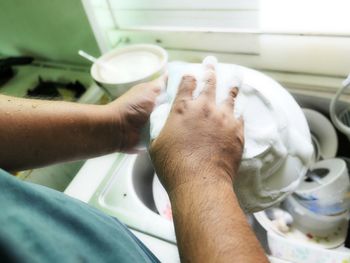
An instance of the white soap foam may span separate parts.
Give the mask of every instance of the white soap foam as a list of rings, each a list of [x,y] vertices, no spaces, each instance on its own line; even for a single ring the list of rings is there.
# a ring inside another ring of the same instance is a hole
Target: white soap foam
[[[144,51],[135,51],[131,52],[120,54],[109,58],[102,62],[108,64],[108,68],[98,66],[97,74],[99,75],[100,79],[106,82],[111,83],[124,83],[136,81],[144,78],[152,74],[157,71],[161,62],[161,58],[155,54],[150,52]],[[115,72],[108,69],[110,68],[115,69]]]

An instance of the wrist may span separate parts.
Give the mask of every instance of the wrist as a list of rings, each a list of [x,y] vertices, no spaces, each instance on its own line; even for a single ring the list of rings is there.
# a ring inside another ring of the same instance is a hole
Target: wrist
[[[208,170],[195,173],[193,172],[187,172],[181,173],[181,179],[180,176],[171,182],[168,182],[166,189],[168,193],[170,198],[177,198],[178,196],[182,196],[184,192],[189,194],[194,193],[193,189],[200,189],[200,193],[201,192],[207,193],[205,189],[210,189],[215,190],[216,188],[219,192],[222,187],[230,189],[233,193],[233,183],[231,177],[226,173],[220,169],[214,170]]]
[[[94,112],[93,116],[94,116],[93,126],[98,128],[98,134],[101,134],[101,143],[104,142],[107,144],[111,151],[117,151],[122,148],[123,134],[123,129],[121,124],[121,120],[120,113],[118,109],[110,106],[110,104],[105,105],[98,105]]]
[[[168,192],[169,198],[171,203],[174,219],[180,213],[201,213],[208,210],[216,210],[220,206],[225,206],[228,202],[234,207],[240,209],[231,181],[223,179],[212,178],[208,178],[200,180],[193,180],[180,185]]]
[[[152,159],[156,168],[156,171],[159,175],[168,193],[172,191],[180,186],[185,185],[183,186],[189,185],[214,184],[212,185],[226,183],[232,187],[236,174],[238,169],[231,167],[227,167],[224,165],[216,164],[216,162],[211,160],[210,161],[202,162],[198,160],[181,160],[181,158],[167,158],[167,155],[163,155],[161,159],[154,158],[157,160]]]

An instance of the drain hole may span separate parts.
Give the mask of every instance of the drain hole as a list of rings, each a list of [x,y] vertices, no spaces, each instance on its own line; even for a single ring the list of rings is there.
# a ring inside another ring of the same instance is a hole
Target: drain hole
[[[316,177],[317,179],[321,179],[323,178],[329,174],[329,169],[325,168],[318,168],[311,171],[308,171],[304,180],[306,182],[312,182],[317,181],[313,179]]]

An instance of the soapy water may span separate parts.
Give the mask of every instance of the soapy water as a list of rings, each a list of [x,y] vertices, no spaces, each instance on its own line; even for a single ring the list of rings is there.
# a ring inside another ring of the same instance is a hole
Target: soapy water
[[[193,99],[197,98],[204,88],[204,74],[208,64],[216,70],[216,104],[220,104],[226,99],[231,88],[237,87],[239,91],[235,104],[233,115],[237,117],[242,116],[244,120],[244,127],[245,145],[240,169],[234,187],[239,200],[243,209],[248,212],[261,210],[280,201],[297,187],[300,180],[305,174],[313,153],[310,133],[304,116],[300,108],[293,99],[280,85],[261,73],[240,66],[228,64],[218,64],[215,58],[209,57],[204,60],[202,65],[179,62],[168,63],[168,83],[167,88],[163,95],[165,99],[154,111],[151,116],[151,124],[150,135],[152,140],[157,137],[165,123],[173,102],[176,96],[178,87],[183,75],[188,74],[193,75],[197,80],[197,87],[193,94]]]

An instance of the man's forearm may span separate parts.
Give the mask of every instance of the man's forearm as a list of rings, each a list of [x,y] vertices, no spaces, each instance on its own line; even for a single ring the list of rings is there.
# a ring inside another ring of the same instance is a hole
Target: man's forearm
[[[225,180],[209,179],[214,177],[203,173],[200,178],[180,186],[170,193],[170,197],[172,205],[174,221],[180,254],[182,262],[268,262],[261,247],[249,226],[246,218],[240,207],[233,191],[231,182]],[[189,173],[188,177],[194,176]]]
[[[58,162],[85,158],[110,152],[118,148],[118,134],[116,134],[115,124],[113,118],[107,118],[107,114],[104,114],[105,106],[89,105],[84,105],[73,103],[53,101],[48,101],[24,99],[4,96],[0,95],[0,167],[9,170],[17,170],[37,167]]]

